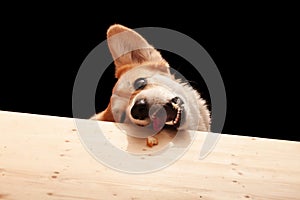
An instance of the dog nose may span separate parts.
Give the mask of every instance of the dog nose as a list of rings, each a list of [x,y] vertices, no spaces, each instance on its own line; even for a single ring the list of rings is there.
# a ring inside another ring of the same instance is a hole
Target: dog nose
[[[137,100],[131,110],[131,115],[134,119],[143,120],[147,118],[148,118],[149,110],[149,105],[146,100],[147,99],[141,99]]]

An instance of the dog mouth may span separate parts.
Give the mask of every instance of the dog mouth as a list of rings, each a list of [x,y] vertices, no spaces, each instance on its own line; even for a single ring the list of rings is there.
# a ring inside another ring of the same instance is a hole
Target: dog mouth
[[[149,105],[146,100],[147,99],[138,100],[135,104],[131,110],[131,115],[134,119],[134,122],[138,125],[143,126],[147,125],[144,123],[150,124],[155,132],[157,132],[164,128],[164,126],[171,126],[177,128],[179,127],[182,122],[182,120],[184,112],[183,102],[180,97],[175,97],[172,99],[167,103],[163,105],[159,104],[155,104],[150,106]]]

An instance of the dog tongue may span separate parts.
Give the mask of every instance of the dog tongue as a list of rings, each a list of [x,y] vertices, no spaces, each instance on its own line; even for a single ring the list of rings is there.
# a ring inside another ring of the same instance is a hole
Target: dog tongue
[[[163,128],[165,121],[159,118],[154,118],[153,121],[153,128],[155,132],[157,132],[161,130]]]
[[[162,110],[157,113],[156,114],[156,115],[152,117],[153,128],[155,132],[157,132],[161,130],[164,126],[167,118],[167,115],[164,109],[160,109]]]

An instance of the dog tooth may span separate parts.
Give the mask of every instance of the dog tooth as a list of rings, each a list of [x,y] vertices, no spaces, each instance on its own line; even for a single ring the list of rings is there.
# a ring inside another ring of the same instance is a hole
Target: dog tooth
[[[181,111],[180,107],[178,107],[177,112],[177,114],[175,120],[173,120],[173,125],[176,125],[178,122],[180,117]]]
[[[174,125],[173,121],[169,121],[164,124],[170,125]]]
[[[175,103],[171,103],[174,109],[179,109],[179,105]]]

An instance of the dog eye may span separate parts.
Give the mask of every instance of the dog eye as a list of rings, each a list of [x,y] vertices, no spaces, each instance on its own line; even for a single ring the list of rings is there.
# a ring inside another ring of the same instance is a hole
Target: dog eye
[[[133,85],[135,89],[135,90],[142,89],[147,85],[147,80],[144,78],[137,78],[139,79],[135,80],[134,85]]]

